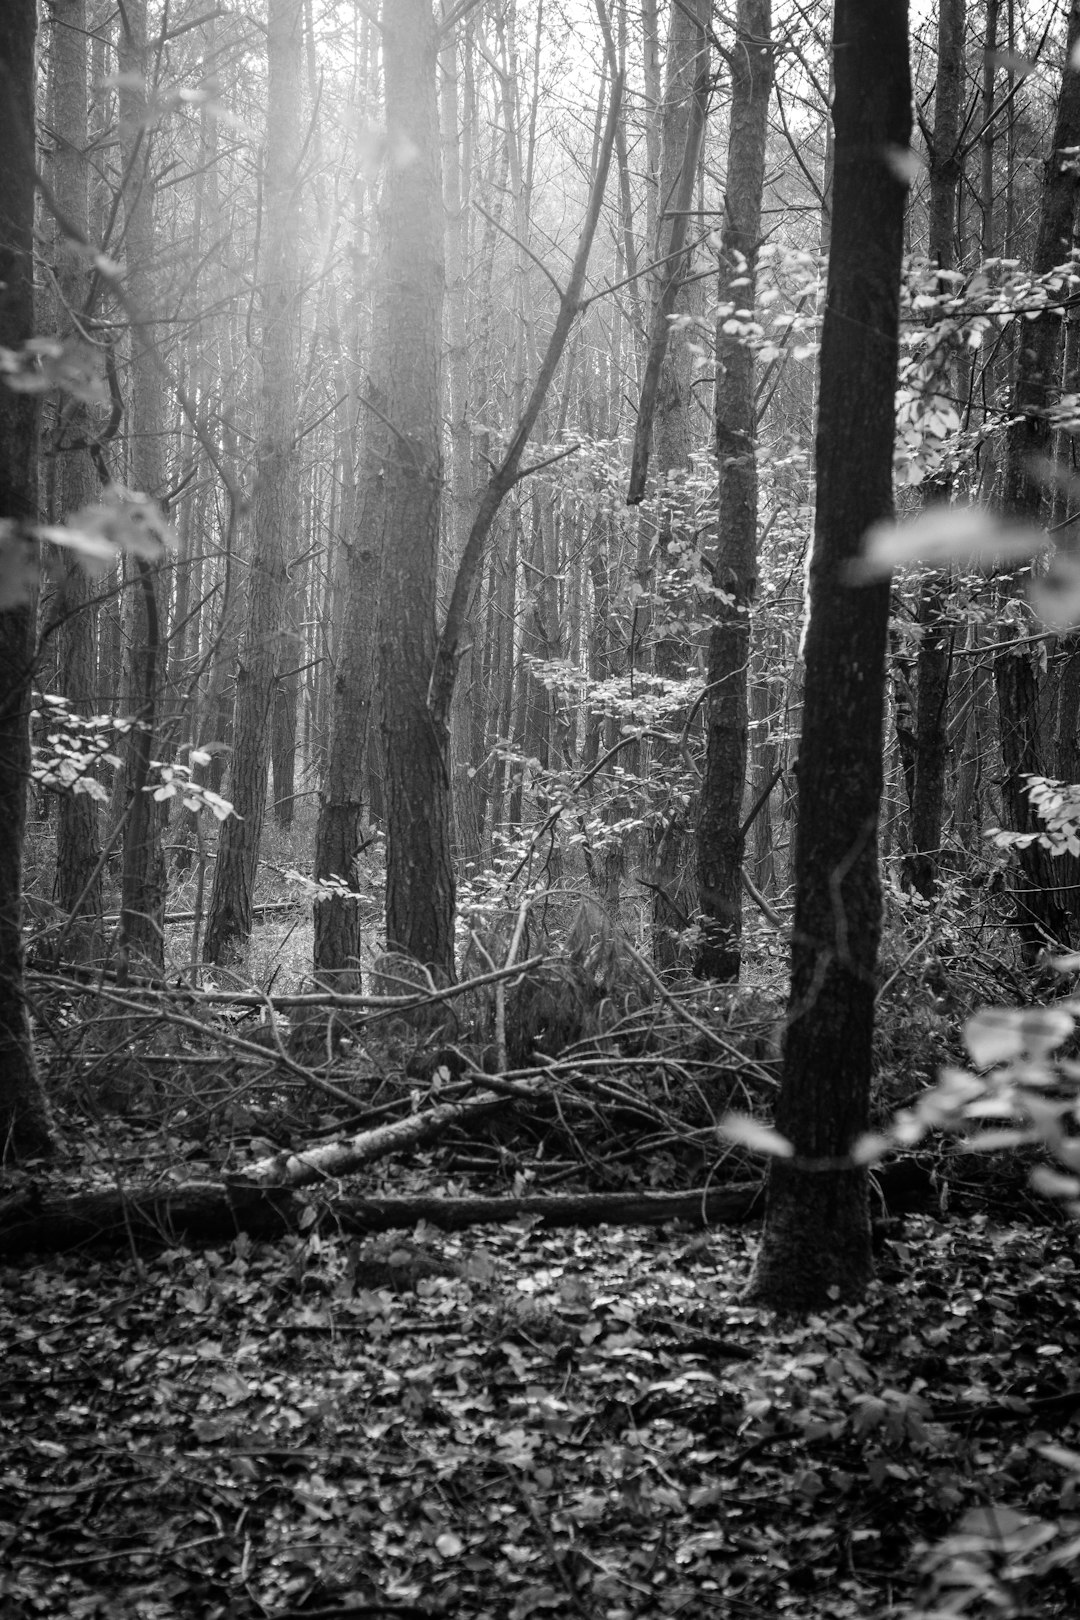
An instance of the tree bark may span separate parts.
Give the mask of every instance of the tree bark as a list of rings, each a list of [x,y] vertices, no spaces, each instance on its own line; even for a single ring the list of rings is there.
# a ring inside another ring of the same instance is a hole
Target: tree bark
[[[0,608],[0,879],[0,1160],[47,1155],[53,1150],[50,1121],[35,1062],[25,996],[21,925],[26,799],[30,760],[29,719],[34,614],[28,602],[10,603]],[[17,351],[35,335],[33,249],[34,227],[34,113],[36,0],[12,0],[0,8],[0,203],[0,347]],[[37,548],[29,527],[37,521],[38,397],[0,386],[0,524],[0,557],[9,583],[37,563]]]
[[[88,173],[85,153],[88,133],[86,0],[50,0],[54,144],[50,177],[60,211],[85,241],[88,235]],[[79,915],[68,935],[68,952],[78,960],[98,960],[102,954],[100,855],[97,802],[88,794],[69,792],[62,793],[58,806],[55,898],[62,912]],[[91,584],[76,554],[58,549],[56,559],[59,584],[51,605],[60,688],[75,713],[87,718],[95,712],[96,637]],[[89,409],[64,396],[57,409],[52,447],[56,460],[52,520],[57,521],[94,501],[100,486],[84,442],[93,437],[94,426]],[[58,224],[54,271],[59,295],[55,308],[55,328],[62,341],[79,343],[78,317],[85,313],[90,286],[89,257],[81,242],[69,239]]]
[[[297,1229],[307,1204],[288,1188],[224,1187],[214,1182],[192,1182],[168,1189],[133,1187],[122,1193],[112,1189],[37,1202],[31,1191],[0,1203],[0,1259],[12,1260],[30,1253],[56,1253],[75,1248],[128,1246],[133,1240],[143,1248],[182,1243],[195,1247],[228,1242],[240,1232],[267,1240]],[[678,1193],[625,1193],[566,1196],[365,1199],[338,1193],[326,1211],[328,1229],[356,1234],[414,1229],[420,1221],[445,1231],[459,1231],[479,1225],[531,1220],[546,1228],[610,1225],[659,1225],[676,1220],[696,1226],[743,1223],[760,1211],[763,1187],[757,1182],[722,1188],[700,1188]]]
[[[947,596],[944,580],[932,575],[921,588],[918,611],[919,639],[917,655],[914,776],[911,806],[911,853],[905,864],[907,878],[926,900],[934,895],[943,815],[952,634],[944,619]],[[961,133],[965,79],[966,0],[941,0],[938,23],[938,59],[930,175],[930,261],[944,272],[956,266],[957,203],[962,171]],[[929,480],[924,494],[927,501],[948,501],[951,481],[946,477]],[[945,391],[956,392],[957,362],[954,352],[941,355]],[[950,283],[940,283],[943,294],[953,291]]]
[[[806,652],[805,711],[799,761],[799,806],[791,992],[776,1127],[793,1148],[793,1157],[771,1161],[764,1235],[751,1286],[752,1297],[778,1309],[805,1311],[861,1296],[873,1274],[866,1171],[845,1161],[868,1120],[881,897],[877,855],[889,586],[851,586],[845,574],[870,525],[890,515],[905,187],[890,165],[891,154],[907,148],[912,120],[906,0],[880,0],[870,9],[857,0],[837,0],[835,11],[835,159],[831,254],[822,341],[820,404],[816,456],[818,482]]]
[[[639,531],[638,577],[643,591],[638,618],[639,667],[652,668],[659,679],[682,680],[695,654],[685,635],[663,629],[650,648],[651,633],[661,615],[656,612],[657,584],[670,569],[672,541],[693,524],[692,512],[681,479],[691,466],[693,355],[690,330],[667,330],[652,410],[652,468],[659,495],[659,511],[643,507]],[[698,171],[709,82],[708,7],[700,0],[691,5],[670,8],[664,95],[659,110],[660,158],[660,216],[656,236],[648,249],[665,262],[654,276],[654,306],[659,314],[665,280],[676,280],[671,313],[685,316],[701,304],[702,283],[687,284],[694,263],[692,249],[674,262],[666,261],[675,235],[667,210],[691,206],[693,190],[679,182]],[[675,970],[680,960],[679,937],[694,906],[688,845],[691,811],[677,785],[685,769],[677,743],[655,742],[639,765],[642,775],[676,787],[668,792],[663,824],[649,834],[647,878],[652,882],[652,955],[658,970]],[[678,734],[685,722],[685,710],[669,715],[665,729]],[[650,407],[643,388],[639,412]],[[629,214],[629,178],[623,210]],[[633,240],[627,220],[624,231],[629,244]],[[657,342],[655,319],[649,344]],[[627,252],[627,273],[637,268],[631,261]]]
[[[210,964],[241,961],[252,929],[251,909],[265,812],[272,729],[288,581],[288,558],[299,527],[299,469],[296,443],[297,357],[299,330],[299,191],[302,0],[270,0],[268,16],[268,107],[265,190],[266,250],[263,293],[261,421],[254,498],[254,530],[247,597],[247,619],[237,674],[232,769],[228,792],[237,814],[222,824],[203,953]]]
[[[429,711],[428,690],[437,647],[436,594],[438,579],[442,472],[441,369],[444,280],[438,114],[436,89],[437,35],[430,0],[385,0],[383,34],[387,161],[379,217],[381,253],[375,296],[362,484],[376,496],[372,521],[381,549],[380,629],[378,640],[379,725],[382,733],[387,844],[387,947],[405,952],[449,979],[454,972],[454,877],[451,859],[448,724]]]
[[[726,323],[753,315],[756,259],[760,238],[768,110],[772,83],[771,0],[739,0],[732,68],[732,98],[719,293],[721,310],[734,305],[734,316],[721,315],[717,336],[717,383],[715,403],[715,439],[719,477],[718,544],[711,583],[723,594],[711,603],[705,711],[706,755],[697,831],[697,870],[702,937],[694,972],[703,979],[737,980],[741,962],[741,908],[744,843],[742,806],[747,774],[747,699],[752,605],[757,587],[757,475],[754,353],[740,332],[727,333]]]
[[[310,1206],[290,1188],[194,1181],[169,1188],[136,1186],[41,1199],[38,1188],[24,1189],[0,1203],[0,1259],[95,1246],[126,1247],[133,1241],[146,1247],[183,1242],[192,1247],[227,1242],[241,1232],[267,1240],[300,1228],[301,1218]],[[319,1210],[328,1231],[359,1234],[413,1229],[421,1222],[447,1232],[528,1219],[547,1229],[609,1225],[662,1225],[676,1220],[698,1228],[753,1221],[761,1216],[765,1185],[758,1180],[669,1191],[563,1195],[363,1198],[340,1190]],[[929,1174],[904,1159],[880,1167],[886,1210],[935,1209],[935,1190]]]
[[[1021,320],[1014,402],[1015,421],[1007,431],[1004,504],[1008,512],[1035,524],[1041,520],[1044,511],[1042,466],[1052,447],[1053,431],[1048,412],[1060,393],[1062,322],[1059,312],[1047,309],[1031,320]],[[1019,832],[1039,832],[1042,826],[1026,792],[1026,777],[1046,773],[1039,715],[1040,677],[1037,643],[1002,650],[994,664],[1004,770],[1002,807],[1005,825]],[[1075,62],[1080,40],[1080,0],[1071,0],[1063,75],[1057,105],[1051,151],[1046,165],[1032,272],[1043,276],[1067,259],[1073,244],[1078,186],[1074,154],[1080,143],[1080,69]],[[1062,867],[1037,840],[1017,851],[1016,921],[1024,962],[1032,965],[1046,945],[1070,945],[1070,908],[1061,902]],[[1001,640],[1016,640],[1016,622],[1011,620],[1002,627]]]

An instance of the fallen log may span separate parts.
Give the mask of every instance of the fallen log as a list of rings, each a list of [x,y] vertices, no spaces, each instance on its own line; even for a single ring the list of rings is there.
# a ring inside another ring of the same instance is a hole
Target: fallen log
[[[292,1187],[250,1184],[237,1178],[225,1184],[205,1181],[48,1195],[33,1185],[0,1202],[0,1259],[103,1245],[111,1247],[209,1246],[229,1242],[242,1232],[256,1239],[271,1239],[316,1225],[322,1232],[359,1234],[413,1228],[421,1221],[446,1231],[482,1225],[534,1220],[542,1226],[658,1225],[677,1220],[698,1227],[744,1223],[762,1216],[765,1184],[758,1180],[672,1192],[621,1191],[616,1193],[452,1198],[436,1196],[365,1198],[340,1189],[317,1199],[300,1197]],[[883,1197],[893,1211],[935,1207],[936,1194],[928,1174],[908,1159],[877,1168]],[[890,1198],[890,1183],[895,1182],[895,1203]]]
[[[437,1196],[366,1198],[340,1194],[312,1205],[289,1189],[197,1181],[171,1187],[153,1186],[78,1192],[65,1197],[44,1197],[32,1188],[0,1204],[0,1259],[102,1246],[139,1249],[184,1246],[195,1248],[230,1242],[242,1232],[256,1239],[271,1239],[317,1224],[323,1232],[344,1231],[353,1235],[414,1228],[420,1221],[446,1231],[528,1220],[547,1227],[618,1225],[657,1225],[676,1220],[698,1226],[741,1223],[761,1213],[763,1185],[756,1182],[670,1193],[637,1191],[553,1196],[445,1198]]]

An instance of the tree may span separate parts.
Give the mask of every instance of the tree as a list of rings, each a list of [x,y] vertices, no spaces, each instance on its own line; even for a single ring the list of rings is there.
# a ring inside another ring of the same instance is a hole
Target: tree
[[[638,576],[644,590],[670,572],[673,539],[684,540],[693,522],[683,482],[695,447],[693,411],[694,327],[673,330],[672,317],[687,317],[701,302],[702,283],[692,281],[693,249],[682,250],[691,226],[691,205],[701,159],[712,82],[709,67],[708,8],[701,0],[693,5],[671,6],[664,88],[658,119],[649,119],[649,136],[659,122],[659,215],[650,249],[657,262],[644,375],[639,400],[628,500],[644,493],[644,472],[650,461],[659,492],[659,514],[643,507],[638,540]],[[651,841],[653,959],[658,967],[672,969],[678,964],[677,934],[684,904],[693,909],[685,880],[689,812],[675,792]],[[652,649],[649,633],[658,616],[644,601],[637,641],[642,650],[641,662],[662,680],[684,677],[689,654],[684,637],[660,632]],[[629,165],[622,136],[619,157],[628,274],[636,274],[637,254],[631,233]],[[664,781],[681,768],[678,744],[657,741],[648,770]],[[655,16],[644,17],[646,85],[660,74],[654,67]],[[686,721],[680,713],[667,722],[672,732]]]
[[[125,793],[118,960],[122,973],[133,964],[160,976],[164,966],[164,915],[166,878],[162,845],[162,806],[146,791],[157,730],[160,663],[163,648],[162,597],[156,567],[141,555],[132,555],[125,562],[123,693],[125,710],[139,721],[128,735],[123,778]],[[129,0],[121,15],[118,54],[120,69],[122,192],[125,213],[124,242],[131,321],[131,347],[128,409],[130,478],[135,491],[157,501],[164,492],[162,380],[158,370],[154,324],[154,190],[151,157],[153,120],[147,98],[147,13],[145,0]]]
[[[0,385],[0,505],[6,588],[0,608],[0,818],[5,834],[0,840],[0,1159],[48,1154],[52,1146],[49,1118],[36,1067],[24,990],[22,933],[23,853],[30,754],[29,716],[33,650],[33,612],[28,602],[13,599],[12,580],[36,564],[36,545],[30,529],[37,519],[38,408],[36,396]],[[0,9],[0,148],[6,156],[0,167],[0,348],[18,352],[34,335],[34,202],[33,139],[36,12],[35,0],[15,0]]]
[[[911,853],[906,865],[911,884],[928,900],[934,893],[944,804],[951,641],[943,616],[947,598],[946,581],[932,574],[920,590],[918,617],[920,633],[917,658],[913,784],[911,799]],[[962,171],[962,107],[966,68],[965,57],[966,0],[941,0],[938,24],[938,59],[930,171],[929,250],[931,264],[948,273],[956,267],[957,201]],[[958,371],[955,354],[947,348],[938,361],[946,393],[955,394]],[[928,479],[925,491],[927,501],[948,500],[951,480],[946,476]],[[943,281],[942,292],[948,296],[952,289]]]
[[[360,521],[373,526],[381,551],[378,652],[379,723],[382,731],[387,842],[386,932],[389,949],[406,952],[446,977],[454,975],[454,875],[451,861],[448,735],[445,723],[435,722],[427,704],[437,642],[436,605],[441,511],[443,230],[436,75],[438,39],[430,0],[389,0],[382,13],[386,118],[386,167],[380,213],[381,256],[366,406]],[[379,492],[371,507],[366,503],[374,479]]]
[[[247,619],[237,675],[232,765],[229,792],[237,814],[222,825],[203,952],[207,962],[227,963],[241,956],[251,932],[251,909],[265,809],[274,710],[288,582],[288,561],[299,525],[299,484],[296,439],[296,381],[299,311],[299,191],[302,0],[269,0],[267,41],[266,244],[263,278],[262,375],[258,453],[254,497],[254,532],[247,599]],[[286,657],[295,657],[295,645],[287,638]]]
[[[757,587],[758,493],[754,354],[743,325],[754,309],[756,260],[760,240],[768,110],[772,83],[771,0],[740,0],[732,62],[732,90],[725,213],[721,239],[715,436],[719,481],[718,542],[712,582],[718,592],[709,637],[705,708],[707,746],[697,831],[697,866],[702,937],[695,970],[701,978],[738,979],[741,959],[741,904],[744,833],[742,823],[748,735],[747,693],[751,635],[751,609]]]
[[[1012,515],[1038,523],[1043,511],[1043,470],[1054,436],[1050,410],[1061,394],[1062,322],[1057,310],[1046,309],[1030,321],[1022,321],[1016,367],[1014,419],[1006,438],[1004,506]],[[1026,791],[1026,776],[1047,774],[1039,716],[1039,642],[1017,642],[1015,620],[1004,625],[1001,640],[1006,644],[994,661],[1004,775],[1002,798],[1006,824],[1021,833],[1039,832],[1041,825]],[[1078,189],[1075,149],[1080,145],[1080,0],[1070,3],[1064,64],[1049,158],[1045,167],[1032,272],[1043,277],[1067,259],[1073,246]],[[1075,912],[1077,902],[1061,892],[1062,865],[1036,840],[1017,849],[1016,918],[1024,959],[1032,964],[1047,943],[1070,943],[1070,912]]]
[[[808,1310],[861,1295],[872,1275],[866,1171],[848,1159],[854,1143],[867,1126],[881,901],[877,849],[889,585],[855,586],[848,572],[870,526],[890,515],[905,186],[897,155],[906,151],[912,123],[906,0],[884,0],[869,9],[856,0],[837,0],[834,17],[835,143],[831,250],[821,352],[815,532],[810,572],[810,614],[805,647],[805,710],[798,765],[799,811],[795,864],[796,896],[783,1076],[775,1123],[793,1152],[771,1162],[763,1238],[751,1286],[753,1297],[776,1308]]]
[[[78,241],[56,226],[55,272],[57,293],[54,319],[57,335],[68,344],[85,345],[84,323],[92,288],[86,239],[88,231],[88,182],[87,37],[85,0],[50,0],[53,121],[52,187],[59,209],[78,233]],[[70,929],[68,950],[74,957],[99,958],[102,907],[97,804],[89,794],[66,792],[58,800],[55,902],[68,916],[84,918]],[[62,693],[83,717],[94,713],[96,642],[90,582],[78,556],[68,549],[57,558],[59,584],[48,610],[55,633],[57,668]],[[53,521],[80,510],[95,498],[98,485],[88,446],[95,436],[90,408],[64,395],[56,412],[52,448],[55,459]]]

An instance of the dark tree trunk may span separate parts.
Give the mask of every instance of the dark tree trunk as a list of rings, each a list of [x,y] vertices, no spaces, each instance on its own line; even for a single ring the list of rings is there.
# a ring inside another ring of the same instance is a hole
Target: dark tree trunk
[[[29,603],[0,608],[0,883],[0,1159],[46,1155],[52,1150],[49,1118],[34,1059],[25,995],[21,925],[23,850],[30,755],[29,726],[33,617]],[[10,0],[0,8],[0,255],[0,347],[17,351],[34,335],[34,186],[33,175],[36,0]],[[0,386],[0,520],[11,526],[0,542],[0,557],[10,583],[25,562],[36,563],[36,545],[28,530],[37,519],[37,397]]]
[[[266,156],[266,255],[264,277],[261,428],[254,499],[254,527],[245,630],[237,674],[232,773],[227,793],[238,814],[222,824],[203,955],[211,963],[235,962],[243,956],[252,928],[251,908],[265,811],[276,689],[282,651],[282,632],[288,589],[288,560],[300,527],[299,470],[295,434],[298,303],[300,112],[302,0],[270,0],[268,19],[268,118]],[[290,642],[285,657],[294,655]]]
[[[890,163],[891,153],[908,148],[911,114],[906,0],[837,0],[834,31],[835,157],[831,252],[822,342],[820,402],[816,454],[818,484],[806,653],[805,710],[799,760],[799,811],[790,1003],[776,1127],[793,1147],[793,1157],[771,1161],[764,1235],[751,1288],[753,1297],[776,1308],[805,1311],[860,1296],[873,1275],[866,1171],[842,1164],[868,1120],[881,898],[877,855],[889,586],[852,587],[845,574],[869,527],[892,512],[894,416],[905,190]]]
[[[1051,451],[1053,431],[1048,412],[1060,393],[1062,322],[1058,311],[1044,311],[1032,320],[1021,320],[1014,406],[1016,421],[1008,431],[1005,472],[1005,507],[1010,513],[1037,523],[1044,514],[1041,466]],[[1046,765],[1039,724],[1039,645],[1034,643],[1004,650],[994,661],[1003,763],[1002,808],[1005,825],[1019,832],[1038,832],[1042,826],[1028,799],[1026,777],[1045,774]],[[1080,68],[1075,63],[1080,40],[1080,0],[1071,0],[1065,62],[1050,153],[1045,172],[1032,273],[1043,276],[1069,257],[1074,235],[1078,180],[1074,152],[1080,144]],[[1037,841],[1017,851],[1016,920],[1024,960],[1032,965],[1045,945],[1070,944],[1069,909],[1061,903],[1062,868]],[[1015,641],[1015,624],[1003,628],[1002,641]]]
[[[747,697],[752,605],[757,586],[757,481],[754,353],[746,342],[723,331],[723,314],[718,329],[715,437],[719,479],[718,543],[712,581],[728,600],[715,599],[709,641],[705,711],[707,744],[697,832],[697,868],[702,935],[695,971],[700,978],[737,980],[740,968],[744,790],[746,785],[748,724]],[[753,310],[756,258],[760,240],[768,109],[772,83],[771,0],[739,0],[736,42],[733,57],[726,211],[721,241],[720,304]]]

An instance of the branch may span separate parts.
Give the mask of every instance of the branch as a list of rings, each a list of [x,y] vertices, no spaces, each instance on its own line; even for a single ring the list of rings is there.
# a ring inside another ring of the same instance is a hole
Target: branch
[[[459,0],[459,2],[442,21],[437,30],[437,38],[440,44],[451,31],[473,10],[480,4],[482,0]]]
[[[519,483],[529,476],[537,473],[569,457],[581,448],[580,443],[576,443],[541,461],[519,469],[515,478],[515,483]]]
[[[684,249],[699,155],[712,81],[706,62],[697,76],[689,116],[685,149],[675,197],[668,256],[675,261],[654,305],[648,355],[641,389],[627,497],[627,505],[638,505],[644,497],[650,450],[652,426],[662,369],[669,343],[669,320],[687,268]]]
[[[458,652],[474,590],[478,581],[486,542],[504,497],[518,480],[521,459],[555,374],[573,324],[582,307],[581,297],[594,236],[599,220],[621,107],[623,82],[621,74],[613,82],[606,124],[584,222],[567,285],[560,297],[559,312],[537,378],[501,464],[492,475],[483,494],[458,567],[429,682],[428,708],[433,722],[439,729],[447,724],[457,670]]]
[[[541,271],[551,285],[560,301],[565,297],[564,290],[543,261],[528,245],[505,226],[478,202],[474,201],[473,206],[486,220],[525,253]]]

